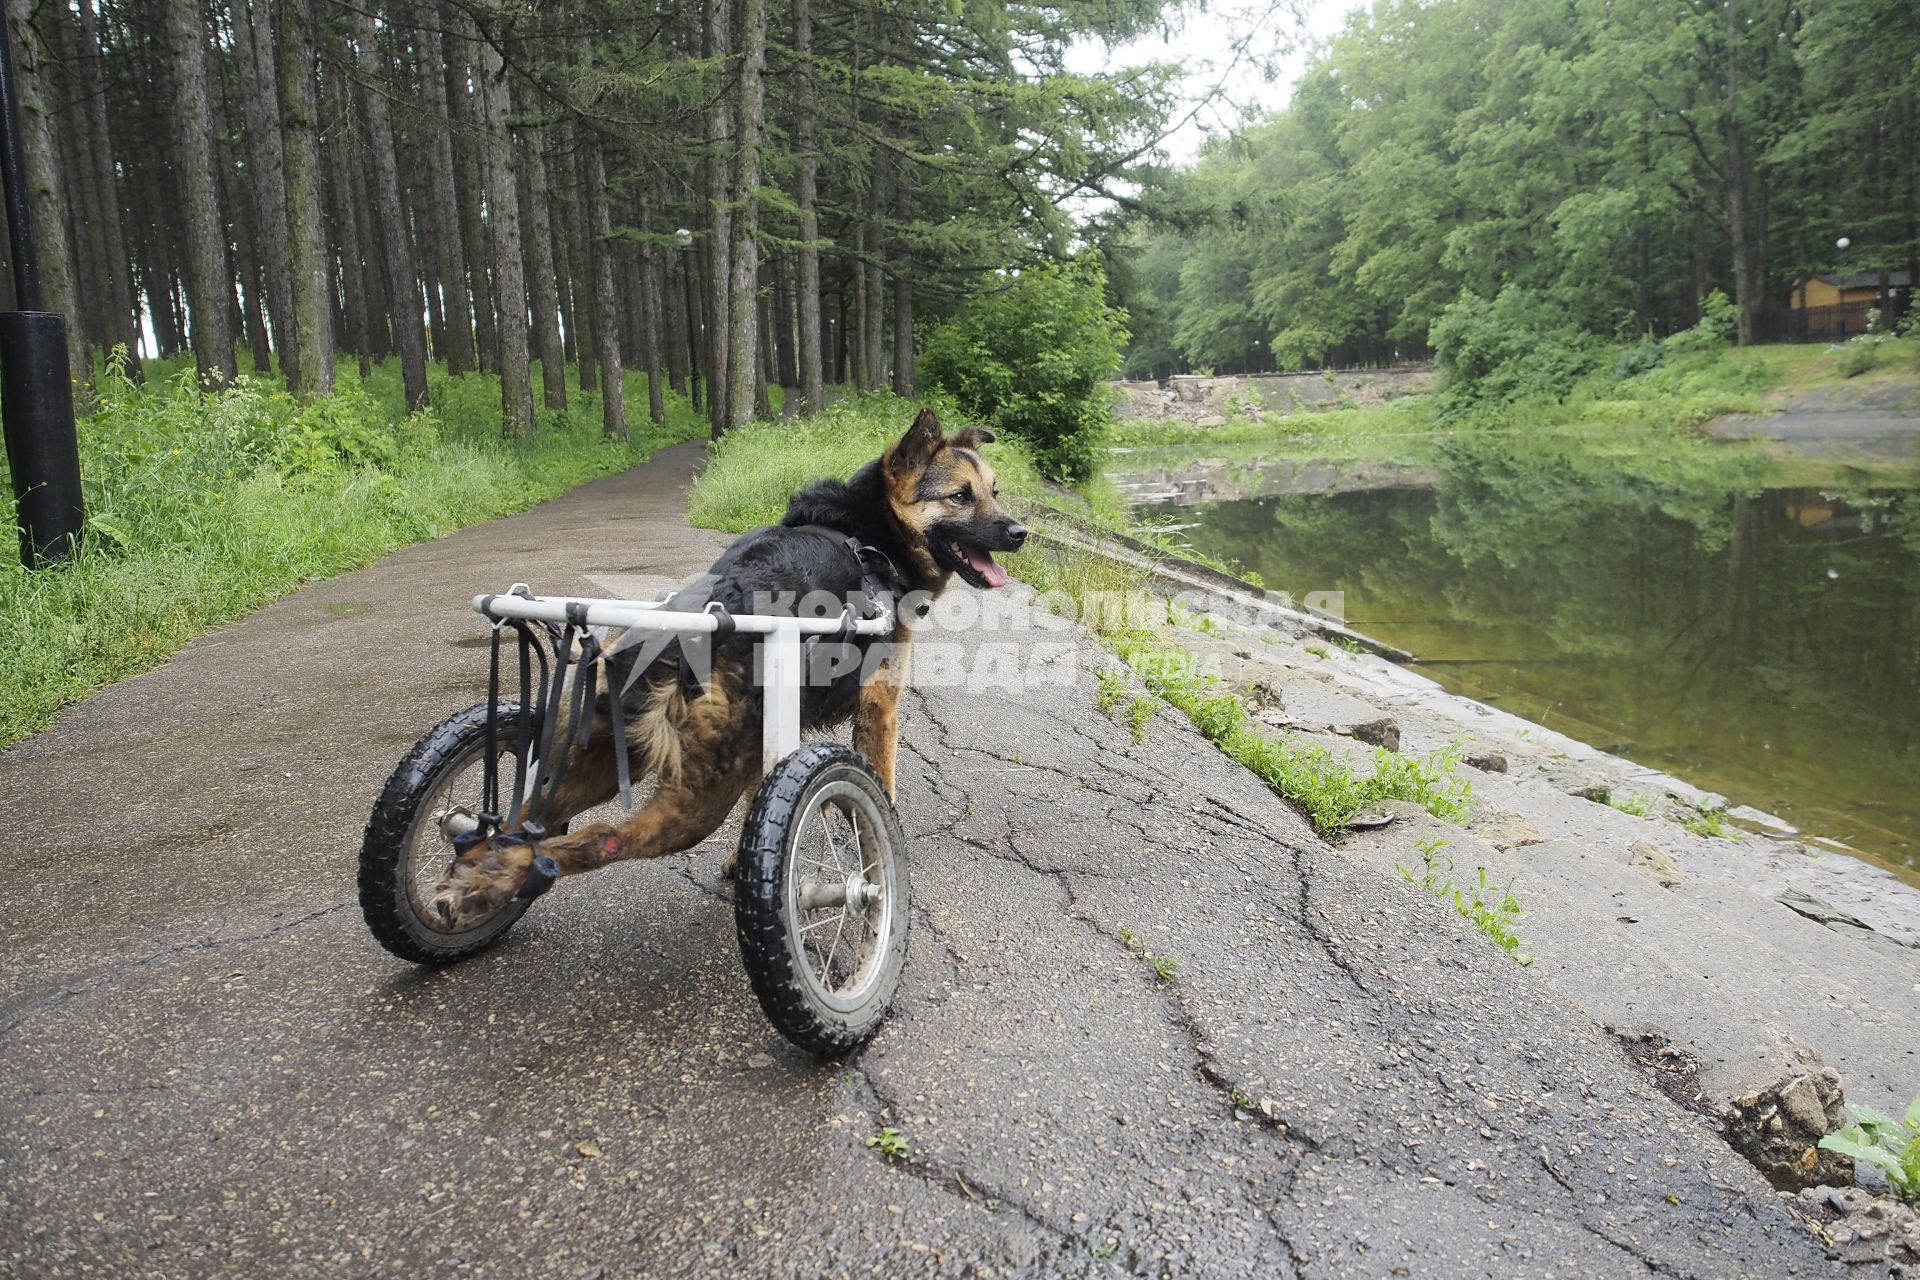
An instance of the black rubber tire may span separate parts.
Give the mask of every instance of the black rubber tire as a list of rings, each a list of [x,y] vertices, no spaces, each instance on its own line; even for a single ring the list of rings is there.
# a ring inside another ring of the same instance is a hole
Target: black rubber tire
[[[437,928],[415,910],[406,881],[405,850],[419,811],[454,771],[471,766],[474,758],[485,752],[486,706],[483,702],[451,716],[422,737],[395,768],[373,809],[366,828],[359,864],[359,896],[365,920],[375,939],[396,957],[419,964],[444,965],[466,959],[498,942],[527,909],[527,902],[512,901],[475,926],[453,933]],[[510,753],[522,712],[518,703],[503,701],[500,706],[498,747]],[[511,772],[501,778],[502,789],[512,790]]]
[[[835,1059],[851,1055],[871,1040],[885,1019],[904,966],[909,928],[906,842],[897,814],[878,776],[863,757],[839,743],[819,742],[805,745],[779,762],[760,787],[744,822],[735,872],[735,910],[738,939],[748,979],[769,1021],[792,1043],[816,1057]],[[869,792],[882,818],[880,835],[887,841],[893,924],[882,961],[883,971],[866,999],[854,1011],[840,1011],[820,1002],[797,972],[801,942],[785,909],[786,869],[798,823],[818,790],[833,781],[847,781]]]

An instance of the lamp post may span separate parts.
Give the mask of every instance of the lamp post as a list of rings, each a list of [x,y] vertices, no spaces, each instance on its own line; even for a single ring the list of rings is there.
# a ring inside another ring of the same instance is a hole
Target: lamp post
[[[690,250],[694,237],[692,230],[682,227],[674,232],[674,241],[680,251],[689,364],[689,396],[694,408],[702,408],[702,399],[699,393],[700,371],[697,354],[699,344],[696,337],[696,317],[691,276],[691,259]]]
[[[25,169],[10,27],[4,9],[0,9],[0,183],[3,187],[18,311],[0,313],[0,418],[4,419],[5,446],[16,497],[22,561],[30,568],[66,560],[77,550],[84,519],[70,370],[67,362],[65,317],[45,311],[31,223],[29,183]]]
[[[1838,337],[1844,341],[1846,334],[1846,328],[1844,307],[1845,301],[1846,278],[1844,270],[1845,252],[1851,245],[1850,237],[1842,236],[1835,241],[1836,255],[1836,292],[1838,303],[1835,316]]]

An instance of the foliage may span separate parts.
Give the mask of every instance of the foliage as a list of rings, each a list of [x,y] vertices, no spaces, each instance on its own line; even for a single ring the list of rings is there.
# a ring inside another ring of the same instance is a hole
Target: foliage
[[[1117,369],[1120,345],[1127,339],[1122,314],[1106,304],[1104,276],[1098,258],[1090,253],[1064,265],[1049,264],[1017,273],[1000,289],[969,300],[952,320],[931,332],[926,341],[919,369],[928,386],[945,391],[964,411],[1028,443],[1043,472],[1056,479],[1076,483],[1093,475],[1112,404],[1102,383]]]
[[[1738,834],[1726,825],[1726,809],[1722,807],[1701,810],[1686,818],[1682,824],[1685,830],[1701,837],[1739,839]]]
[[[1635,817],[1649,817],[1653,811],[1654,805],[1652,798],[1644,795],[1623,795],[1616,793],[1609,793],[1606,802],[1611,808]]]
[[[1180,968],[1179,962],[1172,956],[1151,951],[1140,937],[1129,929],[1121,928],[1119,933],[1122,943],[1130,952],[1146,962],[1155,974],[1157,980],[1162,983],[1168,983],[1174,980]]]
[[[1870,1107],[1852,1103],[1847,1104],[1856,1122],[1824,1137],[1818,1142],[1819,1148],[1835,1151],[1874,1166],[1886,1175],[1891,1189],[1903,1199],[1912,1202],[1920,1202],[1920,1094],[1916,1096],[1900,1119],[1888,1116]]]
[[[1443,412],[1536,399],[1555,401],[1567,399],[1574,386],[1599,363],[1599,344],[1556,305],[1540,295],[1509,285],[1491,302],[1467,293],[1446,308],[1431,328],[1430,339],[1444,375]]]
[[[1722,290],[1715,289],[1710,292],[1701,304],[1701,317],[1693,326],[1675,333],[1664,344],[1667,351],[1676,354],[1688,354],[1709,351],[1728,345],[1737,335],[1738,311]]]
[[[0,745],[10,744],[48,725],[59,709],[105,683],[150,667],[201,631],[259,607],[302,583],[357,568],[398,547],[523,508],[593,478],[633,466],[660,444],[699,431],[694,414],[678,401],[671,428],[624,445],[601,439],[595,398],[580,395],[575,414],[522,441],[501,439],[498,381],[478,374],[436,383],[459,393],[437,398],[431,413],[405,415],[395,367],[381,365],[365,384],[345,370],[340,391],[306,405],[251,377],[215,394],[199,390],[192,372],[150,362],[144,387],[112,375],[101,380],[98,410],[80,423],[81,464],[88,516],[82,551],[68,564],[28,574],[10,559],[0,562],[0,620],[15,637],[0,658]]]
[[[822,477],[844,479],[900,438],[914,417],[914,405],[884,392],[840,400],[810,419],[753,423],[710,443],[707,464],[689,494],[689,520],[696,526],[738,532],[779,522],[796,490]],[[1005,498],[1040,496],[1042,485],[1030,453],[1021,440],[1002,438],[984,449]],[[948,431],[957,430],[962,418],[949,407],[932,400]]]
[[[1533,958],[1520,952],[1524,944],[1513,927],[1522,916],[1521,904],[1512,892],[1512,881],[1503,887],[1490,883],[1486,867],[1477,868],[1475,879],[1463,890],[1453,882],[1454,860],[1442,853],[1447,841],[1431,837],[1418,843],[1422,864],[1418,877],[1407,866],[1396,864],[1396,870],[1403,879],[1422,888],[1434,896],[1451,902],[1457,912],[1489,936],[1512,958],[1522,965],[1530,965]]]
[[[1908,266],[1919,252],[1911,193],[1882,174],[1912,174],[1920,157],[1913,108],[1920,16],[1903,0],[1829,0],[1812,7],[1771,0],[1677,7],[1659,0],[1566,4],[1551,0],[1380,0],[1355,12],[1295,80],[1287,107],[1212,143],[1193,167],[1150,191],[1142,216],[1114,229],[1106,243],[1120,302],[1138,317],[1130,373],[1336,366],[1407,359],[1443,312],[1463,296],[1494,300],[1510,287],[1549,301],[1574,328],[1603,339],[1660,338],[1695,327],[1713,290],[1721,290],[1746,342],[1761,307],[1782,303],[1797,278],[1840,268],[1834,239],[1849,235],[1846,270]],[[1709,311],[1714,340],[1727,327]]]
[[[866,1139],[866,1146],[879,1152],[890,1164],[896,1159],[905,1157],[909,1152],[908,1142],[899,1129],[888,1125]]]

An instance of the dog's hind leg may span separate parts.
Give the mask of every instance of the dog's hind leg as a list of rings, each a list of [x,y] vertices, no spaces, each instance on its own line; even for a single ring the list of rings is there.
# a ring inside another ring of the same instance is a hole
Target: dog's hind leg
[[[749,702],[723,694],[695,700],[679,730],[678,768],[662,772],[649,803],[619,825],[601,823],[540,841],[537,845],[490,842],[458,862],[436,889],[432,907],[450,927],[491,912],[519,891],[536,854],[553,858],[561,875],[589,871],[614,861],[661,856],[694,847],[720,826],[741,794],[759,777],[760,745]],[[571,762],[563,792],[569,796],[570,816],[603,801],[613,790],[611,742],[605,748],[604,774],[589,769],[588,777],[600,779],[601,791],[589,780],[573,790],[573,771],[581,762]]]

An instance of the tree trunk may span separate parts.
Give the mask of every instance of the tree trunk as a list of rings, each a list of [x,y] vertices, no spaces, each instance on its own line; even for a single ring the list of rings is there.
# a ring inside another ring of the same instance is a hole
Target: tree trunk
[[[497,358],[494,289],[488,273],[489,246],[481,207],[486,187],[482,154],[474,136],[482,130],[468,86],[469,41],[455,32],[461,29],[454,10],[443,2],[441,10],[447,30],[443,32],[443,72],[450,125],[453,183],[459,231],[476,334],[476,368],[494,370]]]
[[[528,310],[515,173],[518,158],[506,128],[510,107],[505,68],[499,51],[487,40],[470,44],[477,52],[475,68],[479,89],[479,105],[485,130],[488,228],[497,301],[498,365],[501,379],[504,420],[508,434],[527,434],[535,429],[530,363]]]
[[[425,158],[432,190],[433,233],[431,239],[447,334],[445,354],[449,373],[456,376],[472,372],[478,364],[475,342],[474,309],[458,193],[453,148],[454,125],[447,84],[448,77],[437,63],[445,60],[446,34],[432,34],[439,22],[431,5],[422,4],[413,18],[427,29],[420,42],[420,82],[427,137]]]
[[[764,113],[767,20],[766,0],[740,0],[742,45],[735,81],[735,129],[733,203],[728,310],[727,365],[729,382],[724,423],[728,429],[750,422],[757,406],[757,382],[760,374],[759,313],[758,194],[761,172],[761,137]]]
[[[661,338],[663,309],[660,294],[661,273],[659,269],[657,247],[648,239],[643,239],[639,253],[642,350],[648,387],[650,421],[658,425],[665,422],[665,379],[662,368]],[[652,226],[650,199],[643,192],[639,201],[640,228],[644,237],[650,235]]]
[[[542,369],[543,405],[550,410],[566,409],[566,359],[560,323],[560,305],[548,195],[548,181],[543,153],[545,130],[531,126],[524,131],[517,157],[521,167],[517,189],[530,278],[528,284],[535,325],[534,338]],[[531,106],[523,101],[516,112],[523,117],[531,114]]]
[[[240,168],[222,157],[219,166],[220,186],[224,203],[233,211],[233,263],[244,298],[241,310],[241,322],[255,372],[263,375],[271,373],[271,355],[264,308],[264,273],[258,249],[259,233],[255,213],[240,185]]]
[[[574,312],[580,331],[577,342],[578,380],[582,391],[590,393],[598,389],[597,358],[597,282],[594,277],[593,222],[589,191],[592,168],[587,151],[592,135],[587,125],[577,121],[570,124],[570,137],[577,191],[568,232],[569,269],[574,281]]]
[[[914,392],[915,374],[914,359],[913,298],[910,254],[905,241],[906,230],[912,215],[911,199],[904,172],[896,179],[894,209],[896,220],[893,260],[893,358],[892,389],[897,396],[910,397]]]
[[[576,315],[573,294],[573,254],[569,243],[568,216],[554,217],[553,200],[548,198],[549,251],[555,270],[556,298],[562,333],[562,352],[564,364],[573,364],[578,360],[579,340],[579,321]],[[569,211],[563,204],[561,212],[564,216]]]
[[[796,307],[798,315],[798,374],[803,414],[817,413],[824,407],[820,323],[821,317],[819,237],[816,209],[817,157],[813,108],[814,96],[809,0],[793,0],[794,49],[799,71],[795,127],[800,166],[797,192],[799,273]]]
[[[235,55],[239,73],[245,122],[250,191],[257,205],[261,248],[266,274],[266,304],[282,374],[291,388],[296,384],[298,363],[297,337],[293,319],[292,242],[287,209],[287,177],[284,164],[280,93],[270,18],[255,14],[250,0],[231,0],[230,7],[237,43]]]
[[[418,287],[410,236],[401,202],[399,177],[386,92],[388,77],[372,16],[362,10],[353,13],[355,43],[358,47],[358,65],[365,81],[360,91],[374,178],[376,214],[380,221],[395,343],[401,357],[404,391],[409,410],[418,411],[428,404],[425,338],[421,324]]]
[[[366,202],[355,194],[354,179],[360,167],[352,152],[351,103],[343,75],[329,61],[324,108],[329,122],[340,122],[326,130],[326,146],[333,210],[330,225],[334,233],[334,253],[339,281],[338,294],[347,342],[356,358],[361,381],[371,378],[370,291],[367,283],[362,222]]]
[[[126,347],[128,376],[140,378],[141,329],[132,291],[131,269],[118,198],[113,148],[108,123],[105,81],[101,66],[102,54],[92,0],[79,0],[82,92],[85,102],[87,132],[86,159],[94,168],[98,241],[95,251],[103,256],[100,273],[107,295],[100,301],[108,320],[107,343]]]
[[[65,316],[70,375],[84,388],[91,384],[90,358],[85,342],[68,233],[65,185],[59,164],[59,148],[52,119],[47,52],[32,22],[33,0],[6,0],[13,42],[13,56],[24,137],[24,162],[30,190],[30,218],[39,250],[40,279],[44,308]]]
[[[875,157],[866,224],[865,246],[866,255],[861,264],[867,320],[862,336],[865,344],[862,360],[868,389],[878,388],[886,382],[885,319],[887,235],[883,224],[889,205],[889,174],[885,154]]]
[[[593,287],[593,328],[602,394],[604,436],[624,440],[628,438],[611,247],[611,222],[607,203],[604,153],[599,138],[583,125],[576,131],[581,152],[583,187],[581,200],[588,217],[591,232],[584,247],[587,268],[586,279]]]
[[[731,195],[730,131],[731,95],[715,90],[708,113],[706,174],[706,290],[709,418],[716,438],[732,423],[728,402],[732,385],[729,375],[732,238],[728,202]],[[705,0],[704,52],[708,59],[722,65],[730,63],[731,41],[729,0]]]
[[[303,399],[330,393],[334,385],[334,348],[324,226],[324,208],[316,130],[317,105],[313,77],[316,60],[313,38],[311,0],[282,0],[279,15],[280,78],[287,216],[291,235],[291,295],[294,343],[299,359],[291,385]]]

